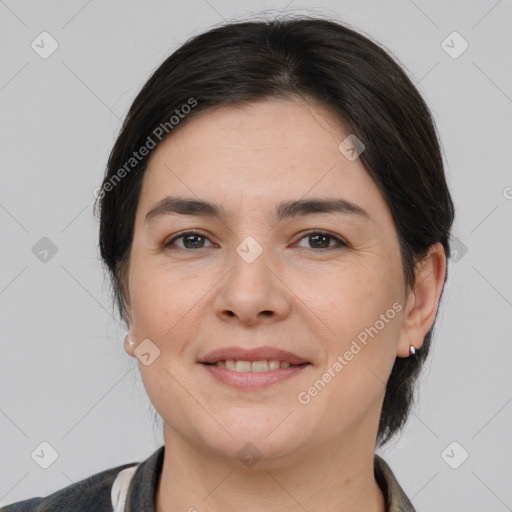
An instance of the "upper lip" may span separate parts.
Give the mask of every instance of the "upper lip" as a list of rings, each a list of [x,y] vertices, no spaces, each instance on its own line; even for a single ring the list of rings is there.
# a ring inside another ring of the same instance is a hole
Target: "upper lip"
[[[291,352],[269,346],[265,346],[249,349],[233,346],[231,347],[226,347],[215,350],[209,353],[200,360],[199,363],[215,363],[219,361],[233,360],[244,361],[277,360],[288,362],[295,365],[308,363],[308,361]]]

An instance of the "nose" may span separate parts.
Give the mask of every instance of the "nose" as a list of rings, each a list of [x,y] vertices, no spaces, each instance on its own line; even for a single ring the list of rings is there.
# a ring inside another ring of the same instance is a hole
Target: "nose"
[[[284,319],[290,313],[290,292],[277,273],[270,266],[270,259],[267,255],[267,251],[263,250],[262,254],[255,260],[251,262],[244,260],[239,254],[235,254],[232,267],[220,284],[214,305],[216,314],[222,321],[235,321],[247,325],[255,325],[259,323],[270,323]]]

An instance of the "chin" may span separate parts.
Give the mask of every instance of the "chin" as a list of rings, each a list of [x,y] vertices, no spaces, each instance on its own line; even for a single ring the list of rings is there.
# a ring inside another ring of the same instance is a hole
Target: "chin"
[[[245,466],[248,469],[269,469],[278,467],[288,455],[292,455],[298,448],[296,441],[291,441],[290,438],[286,439],[278,439],[271,441],[263,437],[260,439],[249,440],[243,436],[231,439],[229,443],[219,443],[218,440],[211,440],[215,444],[211,448],[215,453],[216,457],[221,457],[225,459],[226,463],[233,465],[235,469],[240,469]]]
[[[300,449],[302,445],[307,443],[308,435],[305,426],[297,424],[293,420],[289,410],[283,414],[277,414],[275,409],[263,415],[261,409],[251,411],[247,409],[237,409],[231,414],[216,418],[223,425],[230,434],[219,435],[218,429],[214,432],[203,432],[203,442],[208,445],[219,456],[249,466],[257,462],[258,468],[269,467],[275,467],[277,461]]]

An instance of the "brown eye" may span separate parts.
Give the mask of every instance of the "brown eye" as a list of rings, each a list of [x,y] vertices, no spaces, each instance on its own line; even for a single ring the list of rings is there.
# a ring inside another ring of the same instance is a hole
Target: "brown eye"
[[[309,244],[309,248],[318,249],[323,249],[332,248],[338,246],[346,246],[347,248],[348,244],[338,237],[333,234],[328,232],[319,231],[315,231],[307,234],[300,239],[301,240],[307,239]]]
[[[200,249],[205,247],[205,241],[209,239],[200,233],[194,232],[187,232],[175,237],[169,241],[164,244],[164,248],[165,247],[175,246],[182,249]],[[179,240],[183,240],[180,245],[175,242]]]

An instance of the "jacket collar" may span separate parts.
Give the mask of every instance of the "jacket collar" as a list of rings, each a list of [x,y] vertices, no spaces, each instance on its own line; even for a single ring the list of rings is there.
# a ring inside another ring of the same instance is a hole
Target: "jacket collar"
[[[382,458],[375,454],[374,467],[375,477],[384,495],[386,503],[386,512],[416,512],[412,504],[399,484],[395,476],[389,466]]]
[[[165,445],[159,448],[147,459],[141,463],[134,474],[129,486],[126,504],[126,512],[138,512],[142,510],[146,512],[155,512],[155,498],[160,474],[162,469],[165,449]],[[386,512],[416,512],[410,501],[401,487],[387,463],[379,456],[375,455],[375,463],[374,468],[376,480],[383,492],[386,502]]]
[[[141,463],[134,474],[129,486],[127,496],[125,507],[125,512],[137,512],[141,511],[148,512],[155,512],[155,500],[159,478],[163,465],[165,444],[158,449],[147,459]]]

